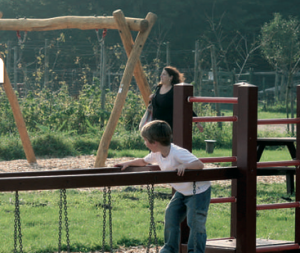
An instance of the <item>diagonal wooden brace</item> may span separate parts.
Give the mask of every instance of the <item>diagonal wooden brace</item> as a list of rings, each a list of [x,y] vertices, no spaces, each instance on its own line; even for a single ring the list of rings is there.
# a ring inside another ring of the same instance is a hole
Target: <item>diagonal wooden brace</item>
[[[146,40],[156,20],[157,16],[152,13],[147,13],[146,19],[149,23],[148,29],[144,32],[139,32],[135,41],[134,45],[127,62],[121,82],[119,88],[117,96],[107,125],[105,131],[102,136],[98,149],[95,163],[95,167],[99,167],[104,166],[108,153],[109,146],[114,132],[123,108],[131,80],[133,75],[134,69],[141,53]]]

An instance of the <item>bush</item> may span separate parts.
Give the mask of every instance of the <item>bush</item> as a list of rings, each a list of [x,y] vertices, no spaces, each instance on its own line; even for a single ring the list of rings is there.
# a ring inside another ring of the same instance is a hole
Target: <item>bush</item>
[[[77,153],[72,142],[69,138],[62,138],[64,137],[60,135],[62,134],[53,133],[50,133],[34,137],[32,141],[32,145],[36,156],[40,156],[59,157],[73,156],[77,155]]]

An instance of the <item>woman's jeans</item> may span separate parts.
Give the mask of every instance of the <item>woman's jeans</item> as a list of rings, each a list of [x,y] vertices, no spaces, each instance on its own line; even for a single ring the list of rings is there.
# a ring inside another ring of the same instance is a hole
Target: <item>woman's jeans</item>
[[[188,252],[194,252],[194,234],[196,229],[197,231],[196,243],[197,249],[197,253],[205,253],[206,237],[206,227],[205,227],[207,216],[211,195],[211,186],[205,192],[198,194],[194,195],[186,196],[178,192],[175,193],[167,207],[165,215],[165,227],[164,236],[165,244],[159,253],[179,253],[180,235],[180,225],[183,220],[187,217],[187,222],[190,232],[188,242]],[[196,205],[196,213],[194,213],[195,207]]]

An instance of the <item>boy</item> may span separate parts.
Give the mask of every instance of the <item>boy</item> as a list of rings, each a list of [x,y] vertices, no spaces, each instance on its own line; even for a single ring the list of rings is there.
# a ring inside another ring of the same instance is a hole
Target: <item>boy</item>
[[[205,253],[206,235],[206,230],[205,226],[210,199],[211,190],[209,181],[203,182],[196,182],[195,195],[193,193],[193,182],[181,183],[172,183],[171,185],[176,191],[166,209],[165,216],[164,241],[165,243],[160,253],[178,253],[180,241],[180,223],[187,217],[187,223],[190,229],[190,233],[188,241],[188,252],[194,252],[194,230],[197,229],[197,252]],[[121,166],[123,171],[130,166],[145,166],[150,163],[157,163],[163,171],[177,170],[178,176],[183,176],[185,169],[203,169],[204,165],[201,161],[187,150],[171,143],[172,131],[169,125],[165,121],[155,120],[146,124],[141,131],[141,135],[145,141],[145,145],[150,149],[151,153],[144,158],[132,160],[127,162],[117,164],[114,166]],[[193,211],[196,206],[196,212]]]

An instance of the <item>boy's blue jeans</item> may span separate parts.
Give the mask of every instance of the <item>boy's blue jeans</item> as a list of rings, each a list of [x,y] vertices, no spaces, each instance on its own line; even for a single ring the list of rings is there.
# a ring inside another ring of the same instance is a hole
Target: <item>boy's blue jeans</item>
[[[194,252],[194,234],[195,228],[197,231],[197,253],[205,253],[206,237],[206,227],[205,227],[207,216],[211,195],[211,186],[205,192],[198,194],[194,195],[186,196],[178,192],[175,193],[167,207],[165,214],[165,225],[164,236],[165,244],[159,253],[179,253],[180,235],[180,225],[183,220],[187,217],[187,224],[190,229],[190,233],[188,241],[188,252]],[[196,218],[194,218],[193,214],[196,200]]]

